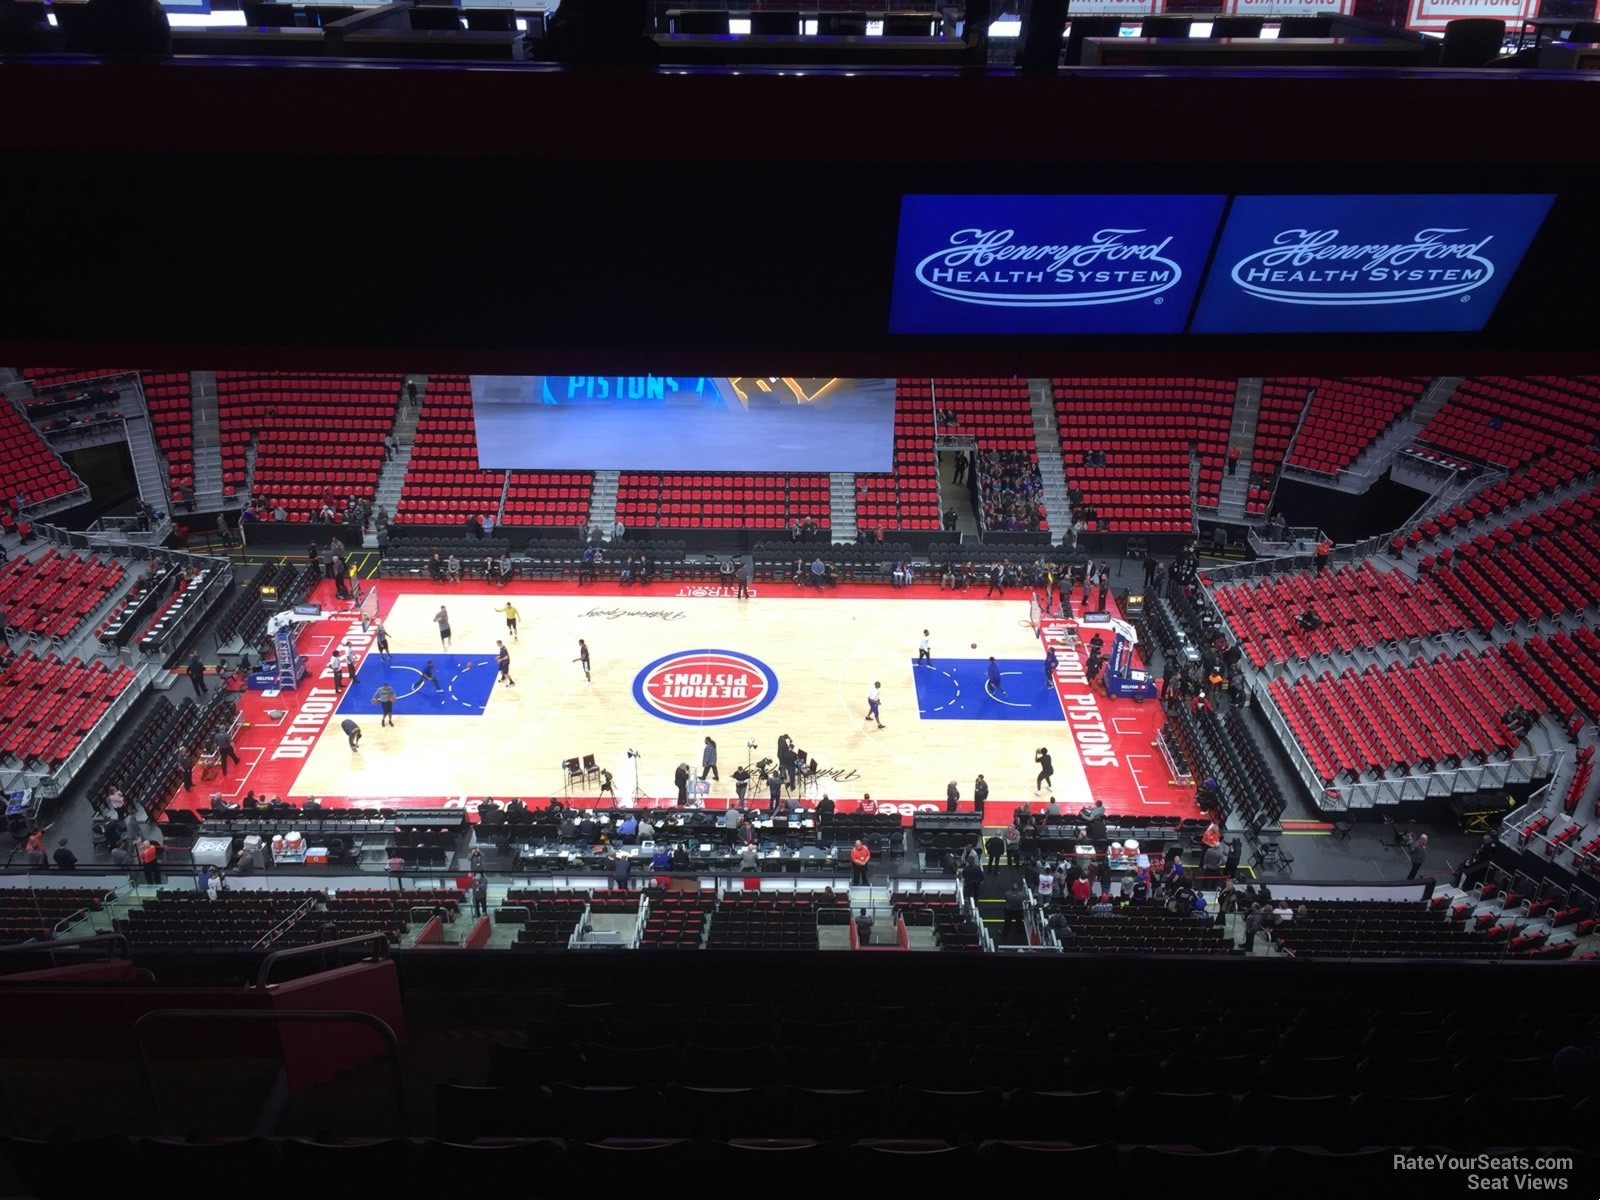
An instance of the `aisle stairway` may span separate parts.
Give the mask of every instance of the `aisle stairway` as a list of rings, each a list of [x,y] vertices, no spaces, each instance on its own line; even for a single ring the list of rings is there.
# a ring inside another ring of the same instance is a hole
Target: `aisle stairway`
[[[1053,391],[1048,378],[1029,379],[1030,406],[1040,473],[1043,485],[1043,498],[1052,541],[1057,543],[1072,525],[1072,511],[1063,464],[1060,435],[1054,407]]]
[[[415,441],[415,434],[422,408],[427,403],[426,394],[428,377],[424,375],[409,375],[406,380],[417,383],[419,402],[414,406],[407,402],[403,383],[391,432],[397,443],[397,454],[386,462],[379,475],[375,490],[374,508],[383,508],[392,519],[398,506]]]
[[[850,544],[855,542],[857,537],[856,488],[854,473],[832,473],[829,478],[831,540],[833,544]]]
[[[1216,514],[1220,520],[1245,521],[1254,449],[1261,402],[1263,378],[1240,378],[1237,384],[1228,446],[1224,458],[1236,448],[1241,452],[1235,471],[1230,474],[1225,465],[1222,476],[1220,496]]]
[[[592,527],[598,527],[604,536],[609,540],[615,525],[620,479],[620,470],[602,470],[594,473],[587,520]]]
[[[225,478],[223,465],[216,377],[216,371],[190,371],[191,422],[195,499],[197,511],[209,511],[223,507]]]

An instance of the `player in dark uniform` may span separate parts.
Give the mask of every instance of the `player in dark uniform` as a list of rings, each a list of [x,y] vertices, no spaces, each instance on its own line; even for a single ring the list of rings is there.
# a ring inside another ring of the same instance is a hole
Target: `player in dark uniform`
[[[389,662],[392,656],[389,643],[387,629],[381,621],[375,627],[376,647],[381,659],[385,662]]]
[[[510,659],[509,650],[504,645],[503,641],[497,640],[497,653],[496,658],[499,674],[499,678],[511,686],[515,686],[515,681],[510,676]]]
[[[586,682],[592,682],[590,652],[584,640],[579,639],[579,656],[572,661],[581,663]]]
[[[436,675],[433,660],[428,660],[422,670],[422,679],[432,683],[438,693],[444,690]]]
[[[995,658],[991,656],[988,661],[986,687],[991,694],[1006,695],[998,666]]]
[[[1036,791],[1047,790],[1053,791],[1051,780],[1053,773],[1053,763],[1047,748],[1041,747],[1036,753],[1035,759],[1040,768],[1036,781]]]

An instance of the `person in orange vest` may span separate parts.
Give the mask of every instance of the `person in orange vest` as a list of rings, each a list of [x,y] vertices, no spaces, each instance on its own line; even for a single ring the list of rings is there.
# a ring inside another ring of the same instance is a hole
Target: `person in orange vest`
[[[1208,848],[1218,847],[1221,839],[1221,832],[1219,826],[1212,821],[1202,835],[1201,840],[1204,846]]]
[[[146,840],[140,842],[137,854],[147,883],[157,884],[161,882],[160,866],[158,858],[159,849],[153,842]]]
[[[851,886],[868,884],[867,870],[871,857],[871,852],[864,842],[858,839],[851,850],[852,874]]]

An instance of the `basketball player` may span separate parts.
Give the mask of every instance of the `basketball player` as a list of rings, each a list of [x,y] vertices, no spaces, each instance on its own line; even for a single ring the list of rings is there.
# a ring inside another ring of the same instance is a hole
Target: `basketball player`
[[[503,606],[494,610],[504,615],[508,631],[514,641],[519,640],[518,632],[519,612],[512,603],[508,602]]]
[[[918,649],[918,663],[926,662],[931,668],[931,646],[929,630],[925,629]]]
[[[438,626],[442,650],[449,650],[452,635],[446,606],[442,605],[433,619]]]
[[[380,621],[375,627],[376,647],[382,661],[386,663],[390,661],[392,657],[390,649],[387,630],[384,624]]]
[[[497,640],[497,653],[496,657],[499,673],[499,678],[511,686],[515,686],[515,681],[509,675],[510,663],[509,651],[504,645],[503,641]]]
[[[341,722],[341,728],[348,738],[351,751],[354,753],[359,751],[359,744],[362,734],[359,726],[353,719],[347,718]]]
[[[991,655],[988,660],[987,675],[987,690],[993,694],[1006,695],[998,666],[995,658]]]
[[[580,638],[579,643],[579,656],[572,661],[581,663],[585,677],[586,683],[592,683],[590,653],[585,641]]]
[[[1048,648],[1044,664],[1045,674],[1045,681],[1048,685],[1054,682],[1055,674],[1058,664],[1058,658],[1055,648],[1052,646]]]
[[[1042,790],[1050,790],[1053,794],[1053,788],[1051,781],[1053,774],[1053,763],[1047,748],[1041,747],[1036,753],[1035,760],[1040,768],[1036,781],[1036,793]]]
[[[881,693],[881,682],[875,681],[867,696],[868,712],[863,720],[874,720],[879,730],[883,728],[880,715]]]
[[[433,684],[437,692],[444,692],[442,686],[436,675],[433,660],[428,660],[421,672],[422,679]]]
[[[371,702],[380,705],[382,710],[382,719],[379,725],[393,727],[393,707],[396,697],[394,689],[387,683],[383,683],[376,691]]]

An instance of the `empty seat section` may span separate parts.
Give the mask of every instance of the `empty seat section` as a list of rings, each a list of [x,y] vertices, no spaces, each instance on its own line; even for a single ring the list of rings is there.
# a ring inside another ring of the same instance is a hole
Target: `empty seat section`
[[[4,503],[10,505],[20,493],[29,506],[85,487],[18,409],[10,403],[0,404],[0,479],[4,480]]]
[[[1467,378],[1418,436],[1416,449],[1422,456],[1448,462],[1451,458],[1512,468],[1525,466],[1557,448],[1588,447],[1600,422],[1600,380],[1593,377],[1541,377],[1519,378],[1489,376]]]
[[[1186,533],[1193,529],[1190,474],[1191,452],[1199,457],[1198,504],[1205,511],[1218,506],[1236,387],[1235,381],[1189,378],[1116,378],[1056,377],[1052,382],[1066,477],[1075,513],[1092,528],[1113,533]]]
[[[1348,467],[1368,446],[1415,405],[1426,387],[1425,381],[1388,377],[1364,377],[1343,379],[1321,378],[1294,381],[1309,386],[1310,402],[1288,463],[1302,469],[1334,475]]]
[[[670,528],[721,528],[780,529],[808,520],[824,531],[830,526],[829,480],[826,474],[727,474],[623,472],[619,478],[617,516],[626,526]]]
[[[896,381],[893,471],[889,473],[857,473],[856,478],[856,519],[858,528],[868,530],[936,530],[940,528],[939,485],[934,442],[936,429],[930,379],[902,378]]]
[[[384,460],[384,436],[391,431],[403,376],[399,375],[218,371],[217,385],[225,485],[240,488],[245,483],[246,451],[253,436],[257,443],[251,495],[258,504],[285,507],[291,521],[307,521],[325,501],[339,514],[351,496],[371,502]]]

